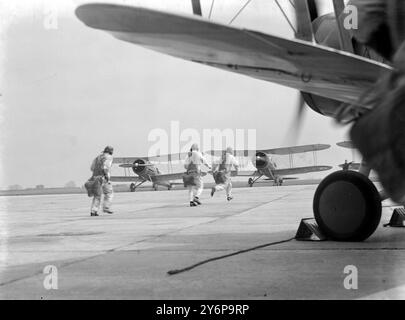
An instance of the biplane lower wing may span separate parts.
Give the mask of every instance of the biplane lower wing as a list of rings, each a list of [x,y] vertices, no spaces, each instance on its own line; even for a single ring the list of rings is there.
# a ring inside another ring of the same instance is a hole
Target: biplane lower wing
[[[254,175],[258,175],[260,174],[256,171],[238,171],[237,176],[235,173],[234,176],[249,177],[253,176]]]
[[[141,182],[145,180],[135,176],[111,176],[110,178],[111,182],[130,182],[132,183]]]
[[[90,27],[110,32],[116,38],[142,46],[152,50],[187,60],[204,64],[287,86],[305,92],[348,103],[356,102],[362,93],[372,85],[382,74],[391,70],[388,65],[345,52],[295,39],[291,40],[263,33],[212,22],[195,16],[185,16],[143,8],[108,4],[85,4],[77,8],[76,13],[77,17]]]
[[[358,163],[352,162],[348,164],[340,164],[339,167],[343,169],[346,169],[346,165],[349,170],[359,171],[361,166],[361,163]]]
[[[293,175],[317,172],[327,171],[333,168],[330,166],[308,166],[306,167],[299,167],[293,168],[279,169],[271,170],[271,173],[275,176],[282,176]],[[250,177],[255,175],[259,175],[261,174],[257,171],[239,171],[237,175],[240,176],[245,176]]]
[[[283,180],[299,180],[299,178],[297,177],[283,177]],[[273,181],[275,180],[271,178],[267,178],[263,180]]]
[[[166,182],[176,180],[181,180],[184,174],[184,172],[182,172],[180,173],[159,174],[151,177],[153,181],[154,182],[158,183],[162,182]],[[208,173],[202,172],[201,171],[201,175],[204,176]]]
[[[184,160],[185,156],[186,157],[187,153],[176,153],[172,154],[168,154],[151,156],[135,157],[114,157],[113,162],[113,163],[118,164],[132,164],[136,161],[138,160],[151,161],[157,161],[166,162]]]

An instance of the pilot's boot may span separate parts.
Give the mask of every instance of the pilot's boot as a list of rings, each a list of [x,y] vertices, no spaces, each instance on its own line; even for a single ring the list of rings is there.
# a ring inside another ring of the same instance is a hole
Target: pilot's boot
[[[113,211],[112,210],[108,208],[104,208],[103,211],[104,212],[109,214],[113,214]]]
[[[199,199],[199,197],[195,196],[193,202],[197,204],[197,205],[201,205],[202,204]]]
[[[89,215],[94,216],[100,216],[96,213],[98,212],[91,212],[91,214]]]
[[[190,201],[190,207],[196,207],[197,205],[198,204],[193,201]]]

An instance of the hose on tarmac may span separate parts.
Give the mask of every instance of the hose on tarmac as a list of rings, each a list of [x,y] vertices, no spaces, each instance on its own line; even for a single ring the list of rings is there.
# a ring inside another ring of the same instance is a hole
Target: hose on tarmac
[[[166,273],[169,275],[173,275],[188,271],[193,269],[204,264],[214,261],[226,258],[244,253],[267,247],[284,243],[289,242],[295,239],[295,237],[292,238],[280,241],[268,243],[242,250],[228,254],[208,259],[202,261],[187,267],[183,268],[184,269],[171,270]]]

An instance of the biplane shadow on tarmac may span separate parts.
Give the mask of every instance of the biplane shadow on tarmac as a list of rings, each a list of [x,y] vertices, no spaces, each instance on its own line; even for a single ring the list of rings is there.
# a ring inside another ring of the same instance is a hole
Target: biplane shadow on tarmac
[[[158,186],[164,186],[170,191],[174,185],[181,185],[184,183],[174,182],[177,180],[181,180],[184,172],[174,173],[161,173],[154,161],[158,161],[167,162],[170,169],[172,161],[178,161],[182,160],[186,157],[187,153],[175,153],[177,154],[160,155],[148,157],[118,157],[114,158],[113,163],[124,169],[125,173],[125,176],[111,176],[111,182],[130,182],[130,191],[133,192],[140,186],[147,182],[151,182],[154,190],[158,190]],[[135,176],[129,174],[131,169]],[[206,172],[201,174],[206,175]]]
[[[294,177],[290,177],[290,175],[295,175],[325,171],[332,169],[332,166],[319,166],[317,165],[301,167],[294,167],[294,154],[313,152],[314,163],[316,164],[316,152],[319,151],[329,149],[331,145],[323,144],[315,144],[309,145],[259,150],[234,150],[234,156],[241,157],[248,157],[253,155],[251,160],[253,165],[256,169],[255,171],[240,171],[236,174],[235,172],[232,176],[244,176],[249,177],[248,184],[251,187],[263,177],[266,177],[265,181],[273,181],[273,184],[277,186],[281,186],[285,180],[298,179]],[[277,163],[272,158],[273,155],[284,156],[289,156],[290,168],[278,168]],[[215,150],[211,150],[206,153],[216,156],[220,156],[223,151]]]
[[[303,101],[313,110],[323,115],[335,118],[351,119],[367,110],[368,106],[358,103],[360,96],[372,87],[380,77],[392,72],[392,68],[373,50],[357,42],[343,26],[343,12],[345,4],[343,0],[333,0],[334,13],[319,16],[315,0],[293,0],[286,4],[291,3],[295,11],[296,22],[295,39],[290,40],[273,35],[210,21],[201,16],[201,8],[199,0],[192,0],[194,15],[181,15],[137,7],[106,4],[88,4],[80,6],[76,9],[76,16],[89,27],[109,32],[116,38],[159,52],[183,59],[237,73],[262,80],[275,83],[299,90]],[[313,208],[316,220],[325,235],[331,239],[345,241],[361,241],[373,234],[379,223],[382,209],[381,202],[382,198],[374,185],[369,179],[370,170],[364,162],[358,173],[348,170],[336,172],[325,178],[318,187],[314,197]],[[342,114],[343,107],[349,104],[357,105]],[[303,110],[304,102],[299,108]]]

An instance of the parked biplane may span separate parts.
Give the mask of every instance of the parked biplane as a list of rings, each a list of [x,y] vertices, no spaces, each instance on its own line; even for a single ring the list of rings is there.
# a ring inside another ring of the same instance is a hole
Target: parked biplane
[[[124,169],[126,175],[122,176],[111,176],[111,182],[130,182],[130,191],[134,192],[140,186],[146,182],[151,182],[154,190],[158,190],[158,186],[164,186],[170,191],[175,184],[184,184],[180,182],[174,182],[177,180],[181,180],[184,172],[172,173],[161,173],[157,166],[156,161],[168,163],[169,169],[172,161],[177,161],[184,160],[186,153],[177,153],[175,154],[161,155],[146,157],[118,157],[114,158],[113,163]],[[135,175],[129,174],[131,169]],[[206,175],[206,172],[201,174]]]
[[[323,144],[315,144],[311,145],[308,145],[289,147],[270,149],[256,150],[234,150],[234,155],[238,157],[248,157],[253,154],[251,161],[256,170],[254,171],[239,171],[237,176],[249,176],[248,183],[251,188],[257,181],[265,176],[267,181],[273,181],[273,184],[277,186],[281,186],[285,180],[296,179],[295,177],[289,177],[292,175],[306,174],[306,173],[326,171],[333,168],[330,166],[319,166],[317,165],[301,167],[294,167],[294,154],[313,152],[314,161],[316,164],[316,152],[319,151],[329,149],[331,145]],[[284,155],[289,155],[290,168],[278,168],[276,161],[271,157],[275,155],[281,156]],[[223,151],[211,150],[206,153],[216,156],[220,156]]]
[[[348,162],[346,159],[345,163],[339,165],[339,167],[346,170],[350,170],[359,171],[361,166],[361,163],[355,161],[354,151],[356,149],[351,141],[345,141],[337,143],[337,146],[348,149],[352,150],[352,161]]]

